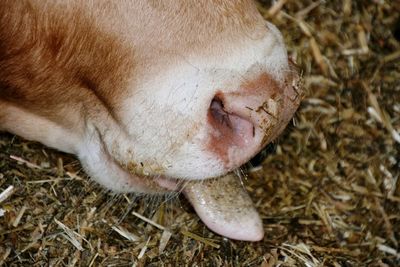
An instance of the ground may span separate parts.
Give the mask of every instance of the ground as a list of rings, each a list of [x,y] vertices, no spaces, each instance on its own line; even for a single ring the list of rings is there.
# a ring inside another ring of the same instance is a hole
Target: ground
[[[289,53],[302,70],[306,96],[291,125],[279,139],[268,149],[269,154],[258,167],[249,168],[245,184],[262,217],[266,234],[262,241],[253,243],[228,240],[209,231],[202,223],[184,199],[174,196],[146,198],[129,195],[112,195],[88,181],[77,160],[73,157],[5,133],[0,135],[0,194],[5,198],[0,200],[0,265],[13,266],[264,266],[400,266],[400,260],[400,148],[400,2],[387,0],[353,1],[313,1],[260,1],[260,11],[282,31],[289,48]]]

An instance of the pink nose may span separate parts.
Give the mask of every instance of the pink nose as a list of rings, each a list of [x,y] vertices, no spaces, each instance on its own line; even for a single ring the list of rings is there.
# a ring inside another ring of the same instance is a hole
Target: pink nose
[[[237,167],[246,162],[280,134],[290,120],[298,106],[301,98],[300,90],[297,86],[298,81],[293,73],[288,74],[285,82],[277,82],[266,73],[263,73],[254,79],[242,83],[238,91],[226,93],[222,92],[217,93],[211,103],[208,114],[208,120],[211,127],[210,136],[208,147],[212,151],[223,161],[228,169],[232,169]]]
[[[254,137],[255,133],[255,126],[251,120],[245,115],[239,112],[235,112],[235,110],[227,110],[222,100],[216,97],[212,100],[209,111],[209,121],[212,126],[215,130],[214,134],[221,139],[221,145],[224,145],[228,147],[234,145],[241,147],[251,142]]]

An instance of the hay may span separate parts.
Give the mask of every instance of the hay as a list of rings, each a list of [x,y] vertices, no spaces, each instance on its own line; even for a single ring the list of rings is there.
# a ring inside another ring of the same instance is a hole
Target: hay
[[[273,5],[260,3],[261,12],[282,30],[291,55],[302,69],[307,95],[294,119],[294,123],[275,144],[275,150],[262,163],[263,168],[249,168],[249,179],[244,181],[263,219],[266,235],[263,241],[255,243],[232,241],[213,234],[202,224],[184,199],[170,198],[148,199],[129,195],[117,196],[105,192],[87,180],[78,162],[72,157],[7,134],[0,135],[0,265],[13,266],[227,266],[374,266],[400,266],[400,193],[398,180],[400,175],[400,7],[399,1],[278,1]]]

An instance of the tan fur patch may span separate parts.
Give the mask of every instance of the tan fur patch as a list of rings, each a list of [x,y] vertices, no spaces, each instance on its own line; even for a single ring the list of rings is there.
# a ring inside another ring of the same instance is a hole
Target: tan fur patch
[[[69,109],[80,109],[83,105],[87,108],[97,105],[102,105],[114,116],[113,109],[126,86],[127,78],[134,68],[133,57],[133,51],[122,44],[118,37],[104,32],[95,25],[91,17],[97,14],[74,8],[58,9],[40,6],[34,1],[22,0],[18,1],[4,0],[0,6],[0,101],[7,102],[25,109],[54,121],[63,122]]]

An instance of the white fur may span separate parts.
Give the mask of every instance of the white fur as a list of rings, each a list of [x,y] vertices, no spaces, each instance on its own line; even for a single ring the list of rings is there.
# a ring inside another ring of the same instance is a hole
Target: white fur
[[[215,155],[205,149],[205,145],[211,129],[207,122],[207,111],[217,89],[226,93],[237,90],[242,78],[251,75],[250,71],[257,65],[256,72],[265,71],[278,80],[283,80],[282,74],[288,67],[286,51],[279,33],[273,26],[267,25],[271,29],[264,38],[256,41],[248,39],[234,45],[224,44],[219,52],[220,57],[206,58],[197,55],[179,56],[169,60],[170,65],[162,71],[149,69],[139,80],[132,81],[132,87],[140,83],[140,88],[131,96],[123,100],[121,114],[127,134],[123,130],[116,128],[108,128],[103,138],[108,151],[119,162],[126,165],[130,162],[143,163],[144,167],[141,172],[153,175],[164,175],[169,177],[189,179],[201,179],[220,175],[228,171],[221,160]],[[116,177],[107,176],[112,174],[104,168],[104,160],[97,159],[90,155],[103,152],[95,145],[89,143],[94,141],[89,139],[85,149],[81,151],[80,159],[93,170],[100,170],[93,173],[93,177],[98,177],[98,181],[107,187],[115,187]],[[241,152],[237,149],[231,148],[229,153],[234,160]]]
[[[0,128],[67,152],[77,154],[88,173],[103,186],[116,191],[148,191],[145,182],[147,176],[156,177],[162,176],[187,179],[202,179],[221,175],[236,167],[260,149],[263,133],[257,130],[254,139],[245,148],[232,146],[227,149],[229,165],[207,146],[211,136],[217,130],[210,126],[207,116],[211,102],[218,91],[223,93],[240,92],[240,85],[245,80],[255,79],[262,73],[266,73],[278,81],[283,81],[288,70],[288,57],[280,34],[274,25],[267,23],[263,32],[261,16],[255,17],[254,32],[244,32],[243,25],[234,25],[220,34],[212,23],[213,36],[207,36],[207,23],[203,23],[185,40],[188,29],[194,23],[190,12],[171,18],[178,11],[179,5],[166,5],[166,12],[155,10],[150,1],[138,6],[134,1],[100,1],[36,1],[41,9],[50,12],[52,8],[63,10],[84,9],[95,26],[116,39],[125,46],[131,48],[137,58],[130,59],[135,68],[129,80],[128,88],[108,88],[123,96],[122,102],[113,103],[112,110],[117,113],[118,123],[99,100],[82,101],[82,107],[65,107],[67,123],[39,116],[8,104],[3,105],[10,110],[1,113],[9,115]],[[205,48],[191,44],[197,37],[197,32]],[[247,96],[256,102],[258,95]],[[65,114],[58,109],[56,114]],[[101,10],[92,14],[91,10]],[[183,23],[185,31],[181,32]]]

